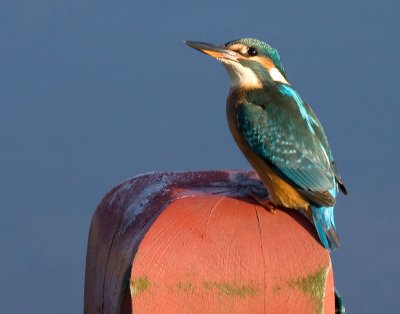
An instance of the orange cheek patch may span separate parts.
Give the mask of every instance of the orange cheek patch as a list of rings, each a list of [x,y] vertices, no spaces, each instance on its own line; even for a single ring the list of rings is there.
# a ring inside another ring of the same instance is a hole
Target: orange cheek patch
[[[264,57],[256,57],[257,62],[261,63],[264,67],[265,68],[268,70],[273,69],[271,68],[275,68],[275,64],[273,62],[270,58],[266,57],[262,56]]]

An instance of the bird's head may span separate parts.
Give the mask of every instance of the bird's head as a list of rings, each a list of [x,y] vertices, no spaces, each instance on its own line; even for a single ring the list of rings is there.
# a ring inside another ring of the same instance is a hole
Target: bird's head
[[[224,45],[214,45],[202,42],[184,41],[189,46],[215,58],[224,64],[231,79],[231,87],[251,88],[261,88],[264,86],[278,82],[288,84],[284,70],[277,50],[262,41],[252,38],[243,38],[245,39],[234,40],[229,42]]]

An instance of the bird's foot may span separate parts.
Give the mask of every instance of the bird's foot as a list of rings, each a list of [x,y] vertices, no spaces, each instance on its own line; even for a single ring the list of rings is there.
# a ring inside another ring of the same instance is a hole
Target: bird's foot
[[[272,202],[269,196],[266,196],[268,197],[262,199],[260,198],[252,192],[250,192],[252,191],[248,192],[248,195],[267,210],[273,214],[276,214],[276,212],[278,208],[278,206],[275,206]]]

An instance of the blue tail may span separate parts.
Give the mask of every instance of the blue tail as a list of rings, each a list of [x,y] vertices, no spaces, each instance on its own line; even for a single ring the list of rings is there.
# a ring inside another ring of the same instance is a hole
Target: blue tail
[[[340,246],[340,242],[339,237],[336,231],[333,212],[334,208],[332,207],[317,207],[311,206],[314,224],[321,242],[325,248],[332,251],[338,249]]]

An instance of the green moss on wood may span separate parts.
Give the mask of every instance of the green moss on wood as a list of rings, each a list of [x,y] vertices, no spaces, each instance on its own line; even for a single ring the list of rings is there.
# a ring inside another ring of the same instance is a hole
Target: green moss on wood
[[[208,291],[216,290],[220,295],[223,295],[231,297],[241,297],[239,298],[250,297],[255,296],[257,292],[257,288],[255,286],[251,285],[238,285],[226,282],[216,282],[208,281],[203,283],[203,287]]]
[[[194,292],[195,288],[194,284],[190,282],[180,282],[177,284],[177,288],[180,290],[187,292]]]
[[[277,285],[273,287],[273,293],[276,295],[280,293],[281,289],[282,288],[278,285]]]
[[[149,289],[150,285],[150,282],[147,276],[143,277],[134,278],[131,282],[130,286],[132,295],[137,295],[142,293],[148,289]]]
[[[323,313],[324,302],[326,281],[329,269],[329,267],[324,267],[318,271],[310,274],[305,277],[301,277],[297,279],[288,281],[289,287],[299,289],[305,293],[311,296],[312,299],[315,303],[317,307],[317,313]]]

